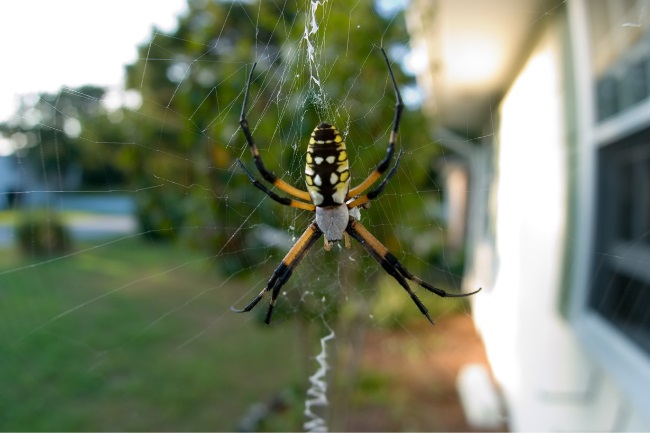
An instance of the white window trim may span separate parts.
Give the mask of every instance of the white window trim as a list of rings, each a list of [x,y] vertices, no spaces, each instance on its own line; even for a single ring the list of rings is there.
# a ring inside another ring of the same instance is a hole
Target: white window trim
[[[638,407],[641,413],[650,414],[650,399],[647,394],[650,389],[650,356],[606,320],[588,307],[590,279],[593,275],[594,237],[596,227],[597,185],[597,153],[601,147],[650,126],[650,100],[641,103],[596,125],[595,84],[591,78],[590,51],[588,33],[587,0],[574,0],[567,3],[568,7],[572,48],[577,117],[578,184],[576,188],[577,193],[575,235],[573,242],[574,250],[574,270],[571,283],[570,316],[573,328],[582,344],[607,374],[611,376],[629,399],[630,403]]]
[[[595,126],[591,126],[594,130],[593,135],[593,145],[596,149],[624,138],[649,127],[650,127],[650,97],[644,101],[617,114]]]

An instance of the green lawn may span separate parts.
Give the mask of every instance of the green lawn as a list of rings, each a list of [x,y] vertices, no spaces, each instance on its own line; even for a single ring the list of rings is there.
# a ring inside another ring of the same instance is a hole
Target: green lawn
[[[59,217],[66,223],[70,223],[76,221],[94,217],[101,214],[91,212],[77,211],[71,211],[68,210],[60,212],[52,212],[52,215]],[[24,218],[29,212],[9,209],[11,210],[0,210],[0,224],[12,225]],[[41,214],[48,214],[44,211],[35,211],[32,213]]]
[[[9,250],[0,250],[0,431],[31,431],[110,430],[114,431],[171,430],[236,430],[238,421],[255,402],[267,400],[276,393],[294,387],[305,379],[293,322],[269,328],[257,326],[250,315],[231,314],[229,307],[257,281],[226,281],[216,273],[210,257],[162,244],[144,243],[137,239],[124,239],[97,247],[80,247],[74,255],[55,260],[29,262]],[[299,424],[278,427],[288,429],[300,428]]]

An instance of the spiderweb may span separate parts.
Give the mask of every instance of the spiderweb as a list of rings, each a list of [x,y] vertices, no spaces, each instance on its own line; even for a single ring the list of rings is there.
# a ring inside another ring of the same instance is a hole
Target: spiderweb
[[[412,74],[403,67],[410,44],[401,13],[404,4],[317,1],[301,2],[212,2],[195,0],[174,32],[155,31],[141,48],[138,61],[127,68],[127,93],[103,93],[90,89],[64,88],[59,95],[23,105],[12,139],[17,149],[15,171],[24,182],[18,201],[46,204],[45,222],[50,225],[59,217],[73,230],[65,246],[50,255],[16,251],[20,238],[9,233],[0,264],[3,314],[0,357],[8,361],[3,373],[21,377],[20,397],[29,403],[0,423],[8,429],[223,430],[260,428],[293,429],[304,420],[275,425],[267,419],[287,406],[298,406],[321,416],[305,422],[305,429],[324,429],[348,400],[345,385],[336,391],[327,388],[333,369],[341,382],[351,378],[364,329],[395,324],[408,327],[405,316],[425,320],[399,286],[356,244],[349,251],[339,244],[328,253],[317,243],[282,290],[270,329],[258,326],[267,306],[265,298],[250,314],[234,315],[229,307],[244,305],[264,287],[273,270],[310,222],[311,214],[277,204],[253,187],[235,162],[238,157],[259,178],[238,123],[246,77],[254,61],[258,63],[249,100],[248,120],[266,166],[284,180],[302,189],[306,138],[319,121],[336,123],[347,141],[354,185],[370,173],[385,154],[396,100],[378,46],[386,47],[407,105],[397,146],[405,151],[399,172],[371,208],[363,211],[361,220],[411,271],[447,290],[458,290],[462,264],[444,251],[445,237],[441,220],[443,195],[432,162],[446,159],[444,150],[431,141],[418,109],[420,102]],[[101,219],[87,208],[87,199],[108,203]],[[337,392],[333,409],[315,408],[315,401],[324,402],[327,393]],[[457,307],[444,301],[432,313],[434,319]],[[80,188],[78,167],[90,167],[92,175]],[[439,300],[417,290],[427,307]],[[50,415],[38,421],[27,416],[41,409]],[[310,375],[313,386],[306,398],[302,385]],[[25,217],[12,212],[6,218],[16,225]],[[17,398],[2,390],[2,403]],[[102,413],[100,421],[88,414]],[[39,397],[26,395],[35,388]]]

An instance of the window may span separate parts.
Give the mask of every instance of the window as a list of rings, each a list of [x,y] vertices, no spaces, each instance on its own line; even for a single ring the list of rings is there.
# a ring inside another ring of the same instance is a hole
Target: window
[[[624,393],[627,399],[643,413],[650,413],[650,401],[647,397],[650,386],[650,18],[645,0],[578,0],[569,4],[573,56],[571,60],[575,72],[576,110],[569,108],[568,113],[575,113],[578,134],[575,164],[575,193],[574,235],[570,239],[573,256],[570,314],[573,328],[587,353]]]
[[[588,299],[589,306],[650,355],[650,128],[613,144],[602,147],[598,155],[598,211],[596,235],[596,251],[592,284]]]
[[[592,48],[592,73],[594,77],[598,121],[603,121],[647,99],[649,95],[648,83],[650,79],[650,43],[644,30],[649,23],[645,11],[645,4],[640,0],[610,0],[590,3],[590,43]]]

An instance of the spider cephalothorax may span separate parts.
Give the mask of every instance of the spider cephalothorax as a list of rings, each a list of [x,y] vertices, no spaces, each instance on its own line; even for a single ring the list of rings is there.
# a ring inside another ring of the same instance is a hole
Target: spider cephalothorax
[[[296,188],[278,178],[265,168],[254,140],[246,116],[246,104],[255,66],[251,70],[245,91],[240,123],[257,168],[264,179],[279,189],[296,198],[283,197],[268,189],[264,184],[253,177],[240,160],[237,160],[253,184],[278,203],[289,206],[315,212],[315,219],[290,250],[276,269],[264,289],[243,309],[232,309],[238,312],[249,312],[267,292],[273,291],[265,321],[268,325],[281,288],[288,280],[297,266],[318,239],[324,235],[326,251],[330,249],[332,244],[344,238],[349,249],[348,235],[358,241],[363,247],[407,292],[423,315],[433,324],[427,309],[408,285],[408,279],[440,297],[460,297],[472,295],[481,289],[465,294],[451,294],[428,283],[410,273],[359,221],[358,207],[365,205],[380,194],[389,180],[396,172],[402,153],[398,154],[395,164],[376,188],[366,192],[388,169],[393,157],[403,106],[402,99],[386,54],[381,48],[396,98],[395,114],[385,157],[363,182],[353,188],[349,189],[350,173],[345,142],[337,128],[327,123],[321,123],[312,132],[307,149],[305,175],[307,191]]]

